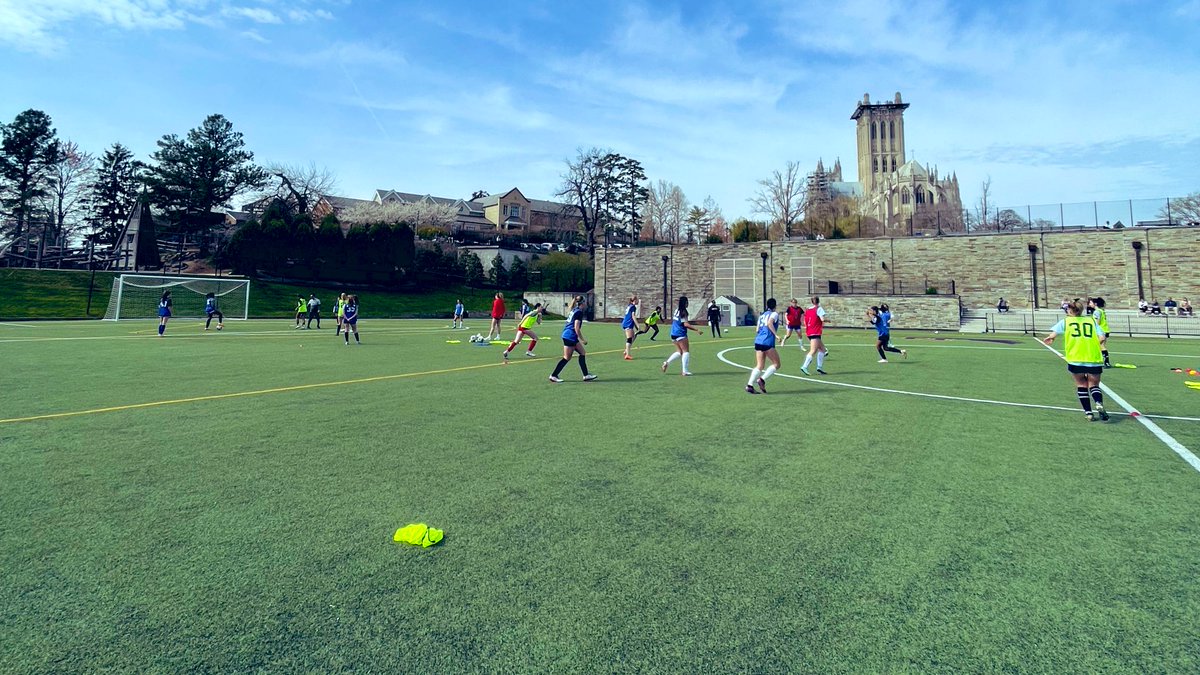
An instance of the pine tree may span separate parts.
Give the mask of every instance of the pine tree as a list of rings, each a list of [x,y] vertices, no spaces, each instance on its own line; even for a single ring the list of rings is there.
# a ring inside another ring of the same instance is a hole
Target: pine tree
[[[37,202],[47,195],[52,168],[59,158],[59,145],[49,116],[42,111],[30,109],[18,114],[11,124],[0,126],[0,206],[13,221],[6,235],[27,249],[31,226],[31,215],[37,208]]]
[[[112,245],[120,234],[128,217],[137,204],[137,196],[141,183],[141,172],[143,168],[140,162],[135,161],[133,152],[118,142],[108,148],[98,162],[94,179],[89,187],[88,200],[89,213],[87,220],[99,244]]]

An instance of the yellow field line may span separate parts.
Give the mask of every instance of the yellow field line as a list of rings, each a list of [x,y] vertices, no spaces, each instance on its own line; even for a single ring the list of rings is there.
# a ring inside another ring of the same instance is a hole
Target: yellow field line
[[[200,396],[75,411],[5,419],[0,419],[0,424],[10,424],[35,421],[67,418],[88,415],[181,404],[306,390],[313,389],[402,379],[505,366],[507,362],[500,362],[416,372],[377,376],[340,381],[308,384],[240,392]],[[590,353],[596,355],[622,352],[623,348]],[[513,361],[512,364],[545,362],[549,359]],[[650,345],[639,349],[653,348],[666,345]]]

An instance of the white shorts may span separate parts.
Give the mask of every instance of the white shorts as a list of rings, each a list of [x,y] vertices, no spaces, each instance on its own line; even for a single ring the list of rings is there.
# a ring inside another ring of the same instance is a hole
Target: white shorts
[[[686,338],[688,337],[685,333],[685,335],[677,337],[673,337],[671,338],[672,342],[679,342],[682,340],[688,339]]]

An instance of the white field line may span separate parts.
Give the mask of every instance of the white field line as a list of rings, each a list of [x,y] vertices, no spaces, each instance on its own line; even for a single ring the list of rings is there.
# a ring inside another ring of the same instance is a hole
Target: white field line
[[[1014,351],[1028,351],[1033,352],[1042,351],[1036,348],[1026,347],[1000,346],[965,345],[949,345],[921,344],[916,348],[921,349],[930,348],[945,349],[1003,350]],[[1137,356],[1171,358],[1180,359],[1199,358],[1183,354],[1147,353],[1135,352],[1121,352],[1110,350],[1114,356]],[[874,345],[865,343],[842,343],[834,344],[826,344],[827,347],[868,347],[874,350]]]
[[[834,381],[812,377],[806,377],[776,372],[774,376],[834,386],[870,391],[936,399],[1038,409],[1073,412],[1077,412],[1077,408],[1071,407],[1015,402],[937,394],[921,392],[875,387]],[[751,370],[751,367],[730,361],[725,355],[727,352],[745,349],[750,349],[749,345],[725,349],[717,354],[718,359],[727,364],[745,370]],[[1160,415],[1142,415],[1138,414],[1142,417],[1151,417],[1184,421],[1200,422],[1200,418],[1192,417],[1179,417]]]
[[[25,328],[34,328],[39,327],[32,324],[20,323],[0,322],[0,326],[18,327]]]
[[[1178,455],[1194,469],[1200,472],[1200,459],[1188,449],[1146,416],[1137,411],[1134,407],[1101,381],[1100,386],[1102,391],[1126,410],[1130,416],[1137,420],[1159,439]],[[1042,345],[1061,359],[1064,355],[1054,348],[1039,341]]]

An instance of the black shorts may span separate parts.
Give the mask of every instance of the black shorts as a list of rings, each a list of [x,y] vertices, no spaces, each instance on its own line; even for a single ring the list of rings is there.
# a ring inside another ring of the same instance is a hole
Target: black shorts
[[[1103,366],[1094,366],[1074,365],[1068,364],[1067,368],[1069,373],[1077,374],[1099,375],[1103,373]]]
[[[818,339],[822,339],[822,335],[818,334],[819,335],[807,335],[807,339],[811,340]]]
[[[578,344],[578,341],[570,339],[564,338],[563,337],[562,341],[565,347],[575,348]]]
[[[756,351],[765,352],[775,349],[777,347],[774,345],[762,345],[757,343],[753,346]]]
[[[788,331],[792,331],[798,333],[803,329],[803,325],[788,325],[787,328]]]

